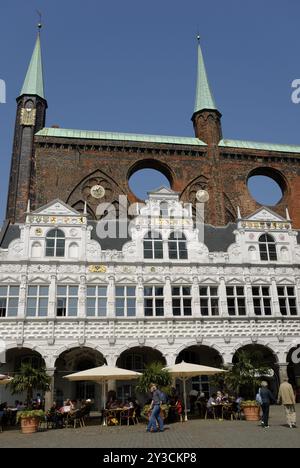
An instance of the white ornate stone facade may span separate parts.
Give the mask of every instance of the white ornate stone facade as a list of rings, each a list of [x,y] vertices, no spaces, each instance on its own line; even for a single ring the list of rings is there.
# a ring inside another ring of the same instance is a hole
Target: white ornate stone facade
[[[88,348],[99,351],[110,365],[116,365],[118,359],[124,351],[139,347],[151,348],[160,352],[168,365],[174,364],[180,352],[194,346],[203,346],[214,349],[219,353],[224,364],[231,364],[235,352],[242,347],[251,344],[262,345],[272,351],[278,363],[286,370],[288,353],[300,344],[300,276],[299,269],[300,247],[297,243],[297,232],[293,230],[289,215],[285,220],[264,207],[248,219],[239,219],[234,233],[235,241],[228,248],[211,251],[199,238],[199,231],[195,229],[190,206],[182,207],[177,194],[163,188],[152,194],[131,225],[131,237],[126,240],[121,250],[115,249],[113,241],[111,250],[101,249],[101,238],[98,242],[92,236],[93,227],[89,225],[86,217],[57,200],[34,213],[28,213],[26,223],[20,227],[20,238],[12,240],[7,249],[0,249],[0,285],[16,285],[20,287],[18,308],[16,316],[1,316],[0,321],[0,337],[5,343],[6,350],[25,349],[37,351],[44,360],[48,371],[53,373],[58,359],[65,351],[77,348]],[[42,317],[28,317],[27,312],[28,285],[49,286],[47,315]],[[57,289],[59,285],[78,286],[78,306],[76,316],[65,317],[57,316]],[[107,308],[105,316],[87,317],[87,286],[100,285],[107,287]],[[121,317],[116,315],[116,300],[115,291],[118,286],[136,287],[136,301],[135,316]],[[163,286],[164,316],[145,316],[144,303],[144,286]],[[191,294],[191,316],[174,316],[172,304],[172,286],[190,286]],[[168,240],[172,231],[179,231],[180,225],[185,235],[189,259],[170,260],[168,253]],[[203,316],[200,305],[199,286],[217,287],[218,293],[218,315]],[[46,235],[54,228],[59,228],[65,235],[65,257],[46,257]],[[149,230],[158,231],[162,237],[163,259],[144,259],[143,240]],[[227,287],[244,287],[246,315],[230,315],[228,309]],[[256,315],[253,299],[254,286],[267,287],[270,292],[271,315]],[[297,315],[283,315],[277,289],[280,285],[294,288],[297,310]],[[259,237],[268,232],[275,240],[277,257],[276,261],[260,261]],[[172,214],[169,218],[161,216],[160,205],[162,201],[168,204]]]

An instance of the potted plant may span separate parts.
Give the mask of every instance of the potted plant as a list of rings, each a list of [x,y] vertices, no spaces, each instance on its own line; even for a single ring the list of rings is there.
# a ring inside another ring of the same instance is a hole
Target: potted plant
[[[260,419],[260,405],[254,400],[246,400],[241,403],[241,408],[244,414],[246,421],[259,421]]]
[[[246,399],[241,403],[241,408],[247,421],[260,421],[260,406],[255,399],[256,398],[257,390],[260,386],[262,376],[267,375],[270,369],[265,365],[261,364],[263,358],[259,355],[242,351],[238,353],[236,362],[233,366],[227,373],[221,376],[218,376],[213,379],[213,384],[217,385],[229,391],[233,391],[237,395],[242,396]]]
[[[17,417],[17,422],[20,422],[21,426],[21,430],[23,434],[31,434],[37,432],[40,420],[46,417],[44,411],[40,410],[25,410],[23,411],[18,412]]]
[[[44,417],[44,412],[39,408],[33,409],[33,392],[38,390],[43,391],[49,390],[51,378],[47,374],[45,368],[36,369],[29,364],[22,364],[18,373],[14,377],[14,378],[10,384],[10,388],[13,395],[17,394],[26,393],[26,404],[27,410],[17,413],[17,420],[21,422],[22,433],[32,433],[37,431],[40,419]]]

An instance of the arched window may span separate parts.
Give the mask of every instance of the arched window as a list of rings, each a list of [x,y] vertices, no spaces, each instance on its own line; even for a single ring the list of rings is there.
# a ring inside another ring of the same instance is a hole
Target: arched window
[[[159,233],[152,231],[147,234],[144,239],[144,258],[147,259],[163,259],[163,243],[161,235]]]
[[[180,259],[188,259],[188,253],[186,241],[186,238],[184,234],[180,232],[174,232],[170,235],[168,243],[169,249],[169,258],[172,259],[176,260]]]
[[[267,234],[263,234],[259,239],[260,257],[262,261],[277,261],[277,257],[276,244],[274,239],[271,235]]]
[[[50,231],[49,231],[46,237],[46,257],[64,257],[65,255],[65,235],[63,231],[59,229],[54,229]]]

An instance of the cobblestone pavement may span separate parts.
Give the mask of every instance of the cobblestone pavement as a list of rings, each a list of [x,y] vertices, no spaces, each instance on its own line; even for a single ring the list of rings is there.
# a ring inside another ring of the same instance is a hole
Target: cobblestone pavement
[[[58,430],[50,430],[31,435],[24,435],[15,430],[10,430],[0,433],[0,448],[53,448],[57,447],[62,448],[148,448],[234,448],[300,448],[300,429],[289,429],[285,424],[285,418],[284,409],[280,407],[271,407],[270,429],[263,429],[256,423],[241,421],[216,421],[192,420],[186,423],[179,423],[166,426],[165,433],[146,433],[146,425],[140,424],[135,426],[109,427],[102,427],[96,424],[80,429],[71,428]],[[298,404],[298,414],[300,409]]]

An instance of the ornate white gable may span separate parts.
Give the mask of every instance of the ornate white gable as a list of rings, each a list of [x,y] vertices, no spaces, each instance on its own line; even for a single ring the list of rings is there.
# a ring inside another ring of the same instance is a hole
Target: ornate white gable
[[[286,221],[286,219],[285,219],[279,215],[268,208],[264,207],[262,207],[257,211],[250,216],[246,218],[245,219],[245,220],[250,221]]]
[[[37,214],[43,216],[49,216],[53,215],[62,216],[77,216],[82,214],[78,212],[78,211],[72,208],[59,199],[57,199],[44,206],[40,208],[31,214]]]

